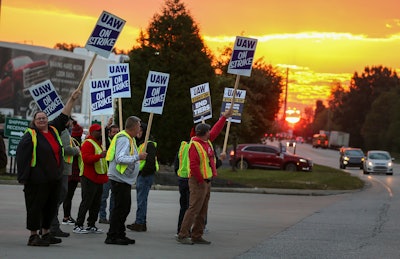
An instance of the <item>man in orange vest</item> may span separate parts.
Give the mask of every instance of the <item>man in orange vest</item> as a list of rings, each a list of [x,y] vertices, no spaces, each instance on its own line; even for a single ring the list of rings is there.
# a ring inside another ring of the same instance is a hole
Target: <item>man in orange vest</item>
[[[186,244],[208,244],[212,243],[202,238],[204,229],[210,195],[211,179],[217,176],[216,164],[214,150],[211,142],[219,135],[224,126],[226,119],[230,117],[233,112],[231,108],[223,113],[223,115],[212,128],[209,124],[198,124],[195,128],[196,136],[192,138],[189,148],[189,164],[190,166],[189,181],[190,196],[189,201],[189,207],[186,211],[181,227],[181,229],[176,239],[179,243]],[[191,229],[191,239],[189,238],[190,234]]]

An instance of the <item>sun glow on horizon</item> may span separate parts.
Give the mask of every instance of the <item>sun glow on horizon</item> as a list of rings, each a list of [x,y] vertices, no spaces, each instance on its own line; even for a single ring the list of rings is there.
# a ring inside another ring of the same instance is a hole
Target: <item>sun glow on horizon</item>
[[[380,27],[383,31],[378,34],[376,29],[370,33],[360,30],[356,32],[345,29],[333,31],[328,30],[336,27],[304,27],[310,30],[284,30],[291,27],[279,26],[281,33],[267,31],[268,28],[254,29],[249,34],[244,36],[258,39],[255,59],[263,59],[266,64],[270,64],[279,69],[284,77],[285,71],[289,67],[288,103],[302,110],[305,106],[314,106],[317,100],[326,100],[329,96],[333,83],[338,82],[346,87],[355,71],[362,72],[366,66],[373,66],[382,65],[400,72],[400,66],[397,51],[400,45],[400,19],[385,19]],[[2,41],[6,41],[24,43],[28,42],[33,44],[52,48],[57,43],[72,43],[84,46],[98,18],[88,14],[97,10],[98,6],[89,12],[86,11],[91,7],[90,3],[82,3],[82,10],[75,12],[78,0],[74,0],[72,5],[43,1],[37,7],[33,1],[12,1],[3,1],[0,33]],[[138,25],[133,17],[123,17],[127,22],[118,39],[115,47],[122,50],[130,50],[135,44],[143,25],[150,21],[151,15],[148,21]],[[206,45],[217,57],[225,47],[232,47],[237,35],[219,34],[209,28],[200,33]],[[236,31],[249,31],[237,27]],[[158,8],[150,12],[159,13]],[[99,1],[104,5],[105,1]],[[127,13],[124,9],[121,13]],[[298,28],[292,23],[292,27]]]

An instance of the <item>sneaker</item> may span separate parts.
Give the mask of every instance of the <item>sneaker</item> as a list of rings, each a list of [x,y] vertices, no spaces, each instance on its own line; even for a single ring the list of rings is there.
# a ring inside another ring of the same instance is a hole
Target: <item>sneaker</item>
[[[76,221],[70,216],[67,218],[63,218],[62,223],[64,225],[75,225],[76,223]]]
[[[191,238],[193,239],[191,241],[195,244],[207,244],[207,245],[211,244],[211,242],[206,240],[201,237],[196,239]]]
[[[53,236],[52,233],[49,232],[49,233],[43,235],[42,238],[44,240],[49,242],[49,244],[57,244],[62,242],[62,239],[58,238]]]
[[[90,233],[82,226],[75,226],[73,230],[73,233],[81,234],[85,234]]]
[[[127,245],[130,243],[124,238],[125,239],[119,238],[111,238],[107,237],[105,241],[105,244],[110,244],[123,245]]]
[[[99,220],[100,225],[101,224],[110,224],[109,220],[108,220],[104,218],[105,219],[101,218]]]
[[[60,229],[55,230],[57,231],[50,231],[54,237],[69,237],[70,235],[70,233],[64,232]]]
[[[41,239],[39,235],[37,234],[35,234],[30,236],[27,244],[29,246],[49,246],[50,243],[46,240]]]
[[[126,227],[131,230],[133,231],[140,232],[145,232],[147,231],[147,227],[146,224],[140,224],[134,223],[132,224],[126,226]]]
[[[186,237],[179,237],[179,235],[176,239],[176,241],[182,244],[194,245],[192,244],[194,244],[190,238]]]
[[[87,227],[86,230],[88,233],[94,233],[99,234],[104,232],[103,229],[100,229],[95,226],[90,226],[92,227]]]
[[[135,244],[135,240],[125,236],[123,239],[127,241],[129,245],[130,244]]]

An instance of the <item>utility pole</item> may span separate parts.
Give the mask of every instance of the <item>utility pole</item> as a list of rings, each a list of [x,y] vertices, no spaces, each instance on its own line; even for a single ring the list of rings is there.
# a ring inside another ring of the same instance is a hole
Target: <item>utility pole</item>
[[[284,125],[286,118],[287,103],[288,89],[288,75],[289,69],[287,66],[286,73],[286,79],[285,92],[284,105],[283,118],[282,116],[283,120],[283,124],[281,125]]]

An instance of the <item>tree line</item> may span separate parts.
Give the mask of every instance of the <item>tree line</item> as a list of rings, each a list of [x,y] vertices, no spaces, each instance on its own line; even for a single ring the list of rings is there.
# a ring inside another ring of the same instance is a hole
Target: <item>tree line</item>
[[[123,98],[123,119],[133,114],[138,116],[146,123],[150,114],[141,112],[142,99],[145,91],[148,72],[151,70],[171,74],[162,115],[154,115],[151,133],[158,143],[158,157],[161,163],[172,163],[181,140],[189,140],[192,127],[194,126],[190,94],[189,88],[209,82],[212,104],[213,118],[206,123],[214,124],[220,116],[223,92],[225,87],[234,87],[236,76],[226,73],[232,49],[228,46],[221,50],[219,56],[215,56],[206,46],[201,36],[199,27],[183,3],[178,0],[167,0],[159,13],[154,14],[146,29],[141,31],[137,41],[128,53],[129,57],[132,98]],[[316,100],[316,108],[306,107],[301,120],[294,129],[294,135],[309,137],[321,130],[337,130],[349,132],[351,145],[367,148],[380,148],[398,152],[400,139],[396,134],[400,125],[400,116],[397,111],[400,104],[399,91],[399,80],[395,72],[388,68],[379,67],[366,67],[362,74],[354,73],[349,86],[344,86],[337,82],[333,84],[331,95],[326,107],[322,100]],[[239,89],[246,90],[246,99],[240,125],[232,122],[228,144],[239,143],[259,142],[266,132],[278,133],[288,128],[276,119],[282,103],[281,95],[285,82],[278,69],[265,63],[262,58],[254,62],[251,76],[240,78]],[[55,48],[69,50],[75,48],[75,44],[57,44]],[[224,131],[215,142],[218,147],[223,145]],[[114,118],[119,119],[117,110]]]

